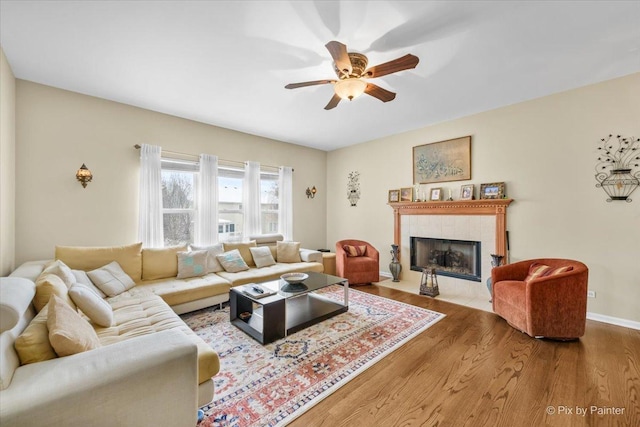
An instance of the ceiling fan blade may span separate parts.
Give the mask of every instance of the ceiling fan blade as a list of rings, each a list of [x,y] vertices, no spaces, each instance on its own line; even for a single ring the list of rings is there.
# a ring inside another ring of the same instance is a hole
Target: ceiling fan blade
[[[373,78],[382,76],[408,69],[415,68],[419,62],[419,58],[411,54],[407,54],[407,55],[385,63],[377,65],[366,70],[364,76],[368,78]]]
[[[396,95],[395,93],[382,88],[372,83],[368,83],[365,90],[365,93],[378,99],[384,102],[387,102],[395,99]]]
[[[335,108],[341,100],[341,98],[336,94],[335,93],[329,102],[324,108],[325,110],[329,110]]]
[[[311,81],[296,83],[295,83],[288,84],[284,87],[288,89],[293,89],[302,87],[332,83],[336,82],[336,80],[319,80],[317,81]]]
[[[338,69],[342,70],[342,73],[348,76],[352,73],[352,65],[347,52],[347,46],[337,41],[331,41],[325,45],[325,46],[331,55]]]

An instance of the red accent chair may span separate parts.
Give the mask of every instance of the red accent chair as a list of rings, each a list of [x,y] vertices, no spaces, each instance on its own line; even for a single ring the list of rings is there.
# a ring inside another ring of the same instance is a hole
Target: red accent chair
[[[504,319],[513,327],[533,337],[566,340],[576,339],[584,335],[586,323],[587,289],[588,285],[588,269],[586,265],[578,261],[563,259],[542,258],[523,261],[497,267],[492,270],[492,291],[493,311]],[[570,271],[527,279],[532,271],[531,267],[535,263],[550,267],[552,271],[561,267],[573,267]]]
[[[336,275],[348,279],[350,285],[367,284],[379,281],[379,253],[377,249],[367,242],[353,239],[337,241],[336,246]],[[363,256],[348,256],[344,249],[344,245],[357,246],[367,246]]]

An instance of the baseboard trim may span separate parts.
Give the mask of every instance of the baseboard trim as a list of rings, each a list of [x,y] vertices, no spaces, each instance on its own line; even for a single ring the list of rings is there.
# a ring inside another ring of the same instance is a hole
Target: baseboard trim
[[[601,322],[629,328],[633,329],[640,330],[640,322],[619,318],[614,317],[591,312],[587,312],[587,319]]]
[[[380,270],[379,275],[383,277],[392,278],[393,276],[388,272],[381,271]]]

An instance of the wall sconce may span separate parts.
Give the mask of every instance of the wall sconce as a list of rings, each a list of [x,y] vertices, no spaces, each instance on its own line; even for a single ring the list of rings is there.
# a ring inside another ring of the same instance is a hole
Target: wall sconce
[[[93,177],[91,171],[87,168],[85,164],[83,163],[79,170],[77,171],[76,176],[77,180],[80,182],[84,189],[85,188],[86,188],[88,182],[91,182]]]
[[[305,191],[307,198],[314,198],[317,192],[317,190],[315,186],[314,186],[311,188],[307,187],[306,192]]]

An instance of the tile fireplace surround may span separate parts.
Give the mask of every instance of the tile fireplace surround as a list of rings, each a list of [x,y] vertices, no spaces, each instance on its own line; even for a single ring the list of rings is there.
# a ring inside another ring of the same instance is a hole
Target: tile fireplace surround
[[[485,200],[427,202],[410,202],[390,203],[394,216],[394,243],[400,246],[400,260],[403,267],[400,286],[413,292],[413,282],[418,290],[421,273],[410,270],[410,237],[425,237],[458,240],[469,240],[481,242],[481,271],[482,283],[450,277],[438,276],[439,285],[442,299],[460,303],[466,300],[472,301],[476,299],[488,302],[490,296],[485,284],[491,273],[491,254],[506,254],[506,240],[507,208],[513,199],[490,199]],[[486,304],[478,304],[480,308],[487,309]]]

